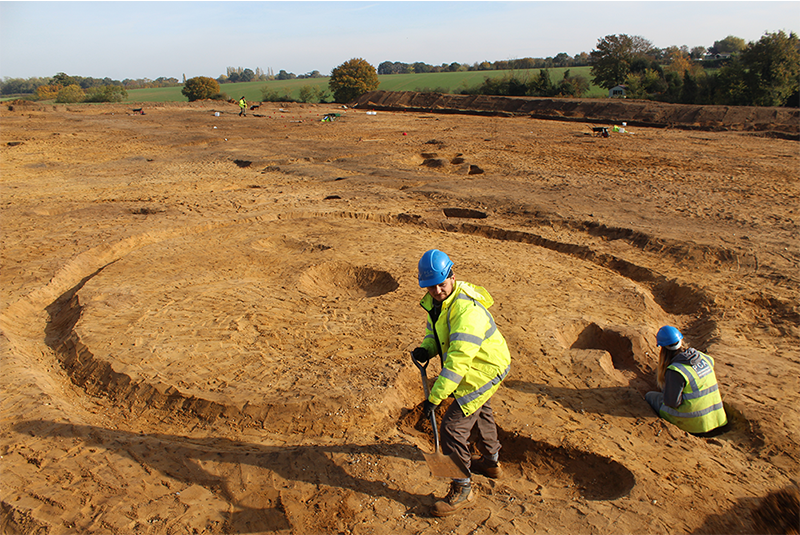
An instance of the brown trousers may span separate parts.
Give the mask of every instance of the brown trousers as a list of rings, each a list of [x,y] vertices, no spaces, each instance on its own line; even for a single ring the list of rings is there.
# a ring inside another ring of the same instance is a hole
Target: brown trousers
[[[497,429],[490,403],[491,398],[479,409],[468,417],[464,415],[458,404],[454,401],[443,416],[441,426],[441,445],[442,453],[448,455],[455,452],[466,468],[469,469],[471,465],[471,454],[469,448],[469,439],[473,429],[477,426],[478,436],[477,448],[484,455],[488,456],[498,453],[501,447],[498,437]]]

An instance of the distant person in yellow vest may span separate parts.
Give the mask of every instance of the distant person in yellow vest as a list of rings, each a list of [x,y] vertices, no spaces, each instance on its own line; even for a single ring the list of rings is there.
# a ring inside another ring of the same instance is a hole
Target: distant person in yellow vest
[[[454,452],[468,471],[492,478],[500,478],[502,474],[498,459],[500,444],[490,400],[510,370],[510,354],[505,340],[498,329],[489,310],[494,300],[483,287],[456,280],[452,270],[454,264],[444,252],[434,249],[425,252],[418,264],[418,285],[428,291],[420,302],[428,317],[423,342],[412,353],[413,358],[423,364],[437,354],[441,356],[442,369],[422,407],[426,414],[437,409],[448,396],[455,398],[442,419],[442,453],[449,455]],[[451,515],[475,502],[470,477],[452,480],[450,490],[445,498],[436,502],[431,511],[432,516],[442,517]],[[468,443],[473,427],[477,430],[478,440],[476,445],[482,456],[472,459]]]
[[[246,116],[246,112],[247,104],[246,100],[244,96],[242,96],[238,102],[239,108],[240,106],[240,111],[239,116]]]
[[[727,419],[714,370],[714,360],[709,356],[693,348],[685,346],[682,335],[676,327],[664,326],[657,332],[657,345],[661,348],[657,372],[657,382],[662,392],[651,391],[646,394],[645,399],[659,416],[691,434],[701,435],[715,430],[727,424]]]

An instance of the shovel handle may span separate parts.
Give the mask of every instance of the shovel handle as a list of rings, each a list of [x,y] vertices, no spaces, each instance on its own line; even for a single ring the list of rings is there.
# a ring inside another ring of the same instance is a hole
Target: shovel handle
[[[430,395],[426,371],[429,361],[426,362],[424,366],[415,359],[414,359],[412,354],[412,361],[420,371],[423,387],[425,397],[426,401]],[[429,413],[429,418],[431,422],[433,432],[434,444],[435,448],[434,453],[439,453],[439,434],[435,414],[433,411]]]
[[[431,423],[433,432],[434,444],[435,448],[434,453],[439,453],[439,436],[437,424],[435,414],[435,412],[430,412],[429,416]]]

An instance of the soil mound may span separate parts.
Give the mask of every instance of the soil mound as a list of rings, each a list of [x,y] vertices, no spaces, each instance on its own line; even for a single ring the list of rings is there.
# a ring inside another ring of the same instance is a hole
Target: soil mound
[[[744,131],[767,132],[780,137],[797,139],[800,132],[800,110],[792,108],[780,108],[689,105],[614,99],[562,99],[473,95],[456,95],[433,93],[375,91],[364,94],[352,105],[356,108],[498,115],[529,115],[533,118],[615,124],[625,123],[635,126],[674,128],[715,131]]]

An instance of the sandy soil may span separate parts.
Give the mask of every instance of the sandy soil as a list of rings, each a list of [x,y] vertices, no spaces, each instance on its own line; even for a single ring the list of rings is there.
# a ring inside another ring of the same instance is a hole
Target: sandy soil
[[[377,111],[308,105],[265,105],[240,119],[233,104],[147,106],[141,116],[122,106],[19,106],[1,111],[2,261],[0,464],[0,526],[5,533],[223,534],[740,533],[787,532],[799,462],[800,290],[798,142],[741,132],[706,132],[638,127],[602,139],[585,124],[510,117]],[[424,320],[415,267],[421,252],[434,247],[447,251],[456,264],[456,277],[485,286],[495,299],[494,316],[511,349],[514,369],[494,399],[507,477],[497,481],[475,476],[479,503],[455,518],[435,520],[426,512],[448,481],[432,478],[420,451],[432,447],[419,413],[423,387],[408,354],[422,338]],[[655,331],[666,322],[680,327],[692,345],[713,355],[731,427],[715,438],[694,438],[655,417],[642,395],[654,387]],[[775,490],[790,497],[752,515]]]

